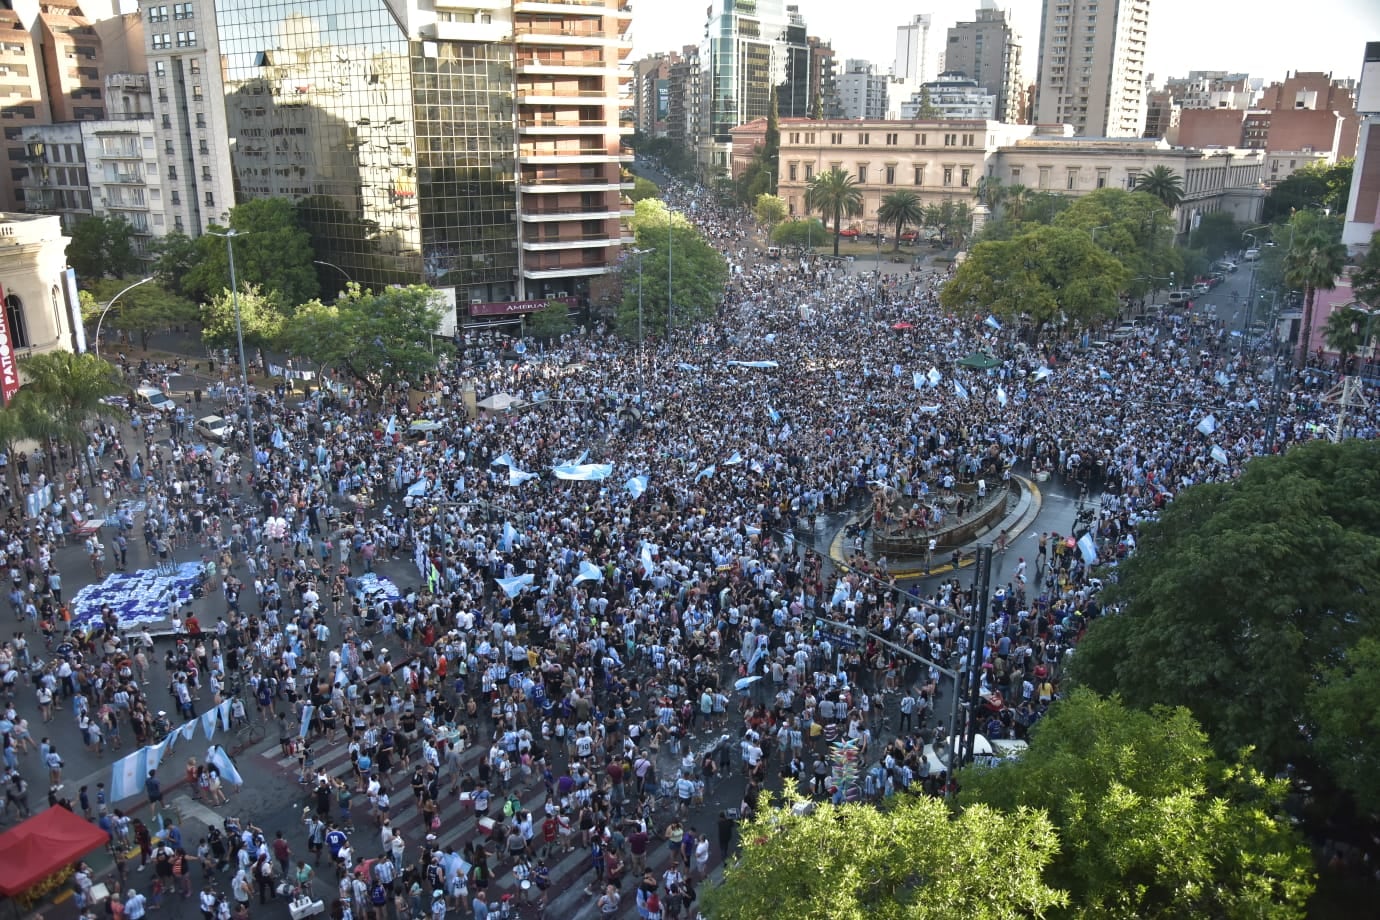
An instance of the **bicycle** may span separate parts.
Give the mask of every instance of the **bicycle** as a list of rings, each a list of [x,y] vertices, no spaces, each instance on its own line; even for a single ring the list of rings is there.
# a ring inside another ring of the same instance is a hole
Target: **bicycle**
[[[266,736],[266,727],[264,721],[246,720],[244,724],[237,729],[236,733],[241,744],[253,744],[263,741]]]

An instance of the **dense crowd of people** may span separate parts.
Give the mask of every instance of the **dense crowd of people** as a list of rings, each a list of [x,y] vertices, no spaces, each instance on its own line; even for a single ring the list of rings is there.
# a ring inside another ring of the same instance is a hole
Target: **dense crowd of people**
[[[69,708],[93,751],[155,741],[181,716],[235,697],[237,716],[273,723],[313,802],[301,830],[309,860],[244,822],[192,849],[142,847],[146,861],[203,865],[211,884],[199,903],[206,917],[241,917],[283,886],[326,895],[338,920],[381,914],[489,917],[500,872],[547,892],[552,858],[582,847],[589,854],[590,896],[608,916],[635,902],[640,917],[691,917],[712,844],[689,820],[728,771],[748,777],[742,801],[716,819],[719,852],[770,782],[842,799],[951,789],[946,762],[931,755],[963,729],[938,708],[939,664],[965,672],[980,657],[983,734],[1020,738],[1057,696],[1061,665],[1088,620],[1100,614],[1094,561],[1060,535],[1042,535],[1031,553],[1000,540],[995,596],[983,600],[955,578],[931,588],[902,587],[860,535],[840,565],[815,550],[819,515],[873,507],[873,498],[922,530],[945,513],[933,497],[980,478],[986,490],[1012,470],[1072,482],[1095,503],[1090,528],[1102,563],[1132,550],[1138,526],[1186,486],[1233,476],[1245,462],[1336,425],[1323,370],[1272,377],[1223,330],[1170,316],[1103,350],[1028,336],[938,308],[943,271],[868,276],[826,259],[759,260],[744,216],[676,183],[663,191],[737,267],[714,321],[635,348],[595,329],[554,342],[470,341],[431,378],[420,401],[399,388],[371,406],[340,387],[299,403],[282,391],[257,395],[258,462],[196,448],[193,431],[137,415],[132,432],[101,425],[84,459],[101,484],[92,488],[80,462],[64,477],[38,457],[15,457],[23,493],[54,487],[28,514],[15,502],[5,528],[12,611],[24,626],[2,650],[7,810],[30,811],[17,755],[40,744],[13,702],[32,697],[46,722]],[[142,539],[151,560],[201,559],[205,595],[188,610],[169,608],[181,634],[157,661],[152,638],[106,619],[75,630],[54,551],[81,539],[94,574],[127,566],[129,543]],[[389,826],[389,796],[408,785],[429,829],[444,797],[462,795],[502,825],[490,838],[443,849]],[[396,596],[360,591],[360,575],[402,559],[416,575]],[[346,743],[352,764],[343,778],[314,769],[311,751]],[[191,763],[187,781],[212,804],[224,799],[219,769]],[[679,856],[661,877],[643,873],[650,838],[666,839]],[[118,840],[139,830],[99,792],[94,808]],[[553,466],[612,463],[612,476],[577,482],[553,477]],[[857,778],[848,780],[828,754],[834,740],[858,751]],[[510,412],[474,412],[465,400],[504,393],[520,401]],[[43,739],[51,801],[61,801],[61,759]],[[954,363],[977,350],[997,359],[990,371],[963,370]],[[1373,410],[1349,420],[1357,436],[1376,436]],[[477,744],[487,749],[474,771],[460,770],[460,753]],[[112,518],[105,531],[74,536],[74,521]],[[545,787],[541,814],[522,808],[522,792]],[[988,632],[975,636],[973,611],[989,599]],[[866,631],[849,643],[821,617]],[[231,871],[230,892],[214,895],[217,869]],[[363,812],[379,830],[350,835]]]

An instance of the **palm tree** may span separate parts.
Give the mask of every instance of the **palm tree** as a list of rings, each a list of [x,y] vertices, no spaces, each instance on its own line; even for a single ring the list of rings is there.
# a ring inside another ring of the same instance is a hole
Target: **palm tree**
[[[806,208],[812,211],[819,211],[827,218],[832,216],[834,235],[833,255],[837,257],[839,253],[839,239],[842,217],[855,216],[863,211],[863,198],[854,176],[840,168],[835,168],[819,174],[808,185],[806,195]]]
[[[1373,317],[1366,312],[1355,310],[1348,306],[1336,308],[1328,317],[1323,329],[1323,336],[1328,346],[1339,353],[1342,374],[1351,373],[1351,358],[1362,351],[1368,343],[1371,322]]]
[[[882,223],[896,227],[894,251],[899,251],[902,232],[907,225],[919,226],[923,218],[923,209],[917,194],[910,190],[901,190],[889,194],[883,199],[878,210],[878,221]]]
[[[1183,178],[1166,165],[1157,165],[1150,170],[1141,174],[1136,180],[1133,190],[1150,194],[1172,210],[1183,200],[1184,194]]]
[[[1301,323],[1299,346],[1295,365],[1300,368],[1306,364],[1311,343],[1311,333],[1317,289],[1332,290],[1346,262],[1347,251],[1330,225],[1320,224],[1297,235],[1283,258],[1284,281],[1291,287],[1305,291],[1304,311]]]
[[[1001,202],[1004,219],[1019,221],[1023,219],[1025,211],[1031,200],[1032,190],[1021,184],[1014,184],[1003,189]]]
[[[972,225],[972,210],[966,201],[960,201],[954,204],[951,213],[949,234],[954,241],[956,248],[961,250],[971,231]]]
[[[21,390],[36,411],[24,414],[32,417],[31,434],[67,443],[73,452],[73,463],[79,470],[83,449],[88,440],[84,425],[97,416],[119,415],[119,410],[102,402],[106,398],[122,393],[125,389],[118,372],[111,364],[92,354],[76,354],[65,351],[54,351],[25,358],[20,361],[20,369],[28,381]],[[91,480],[94,486],[94,470],[90,470]]]
[[[1004,198],[1006,191],[1000,178],[993,176],[981,176],[974,187],[973,193],[979,204],[986,206],[991,211],[995,211]]]

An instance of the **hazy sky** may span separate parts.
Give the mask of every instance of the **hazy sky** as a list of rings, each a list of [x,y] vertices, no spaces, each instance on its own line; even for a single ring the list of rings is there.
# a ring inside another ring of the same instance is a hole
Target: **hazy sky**
[[[1147,70],[1159,84],[1165,76],[1185,75],[1190,69],[1246,72],[1270,82],[1293,70],[1332,72],[1337,77],[1359,77],[1365,41],[1380,41],[1380,3],[1375,0],[1313,0],[1285,5],[1281,0],[1251,3],[1243,0],[1152,0]],[[895,0],[796,0],[810,33],[831,42],[839,58],[862,58],[888,69],[895,54],[895,28],[916,13],[932,13],[941,32],[956,21],[972,19],[978,0],[935,0],[931,2],[899,2]],[[634,58],[701,42],[708,7],[716,0],[634,0]],[[1000,5],[1011,8],[1024,45],[1025,76],[1032,82],[1036,77],[1041,0],[1011,0]]]

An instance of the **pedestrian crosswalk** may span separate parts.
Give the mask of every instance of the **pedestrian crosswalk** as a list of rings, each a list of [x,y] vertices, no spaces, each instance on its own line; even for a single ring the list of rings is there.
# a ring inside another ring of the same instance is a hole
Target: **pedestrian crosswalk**
[[[435,845],[443,850],[450,845],[459,853],[467,842],[488,841],[494,878],[489,888],[490,904],[509,894],[516,903],[529,905],[514,909],[514,916],[576,919],[598,915],[594,896],[584,892],[595,879],[589,848],[582,847],[578,827],[571,838],[572,850],[564,851],[558,842],[547,860],[551,881],[545,913],[538,912],[539,893],[533,888],[523,893],[509,863],[503,859],[502,798],[496,791],[488,815],[477,815],[473,806],[450,791],[451,786],[476,769],[486,749],[480,744],[461,752],[459,776],[452,776],[443,765],[438,827],[432,831],[409,782],[410,770],[397,766],[385,786],[390,798],[390,825],[408,842],[404,862],[414,861],[427,834],[436,835]],[[350,837],[357,860],[373,859],[383,852],[379,821],[371,815],[368,799],[361,795],[355,799],[350,811],[354,830]],[[542,852],[541,826],[546,798],[545,786],[535,774],[514,785],[523,807],[532,814],[537,829],[532,844],[535,855]],[[315,753],[313,770],[353,784],[348,744],[342,739]],[[295,756],[284,756],[279,743],[264,744],[248,754],[263,766],[292,784],[298,781],[299,763]],[[711,855],[707,871],[712,872],[723,860],[715,841],[718,805],[710,798],[699,812],[691,815],[683,824],[698,835],[709,835]],[[620,909],[613,917],[637,917],[635,892],[641,876],[635,876],[627,852],[622,855],[628,868],[623,880]],[[672,863],[673,853],[668,845],[655,839],[649,844],[646,866],[658,880]],[[301,806],[316,808],[310,787],[303,785]],[[333,873],[327,870],[321,877],[333,881]],[[332,816],[338,818],[338,809],[332,802]],[[655,834],[665,828],[650,828]],[[684,871],[685,860],[677,858]]]

